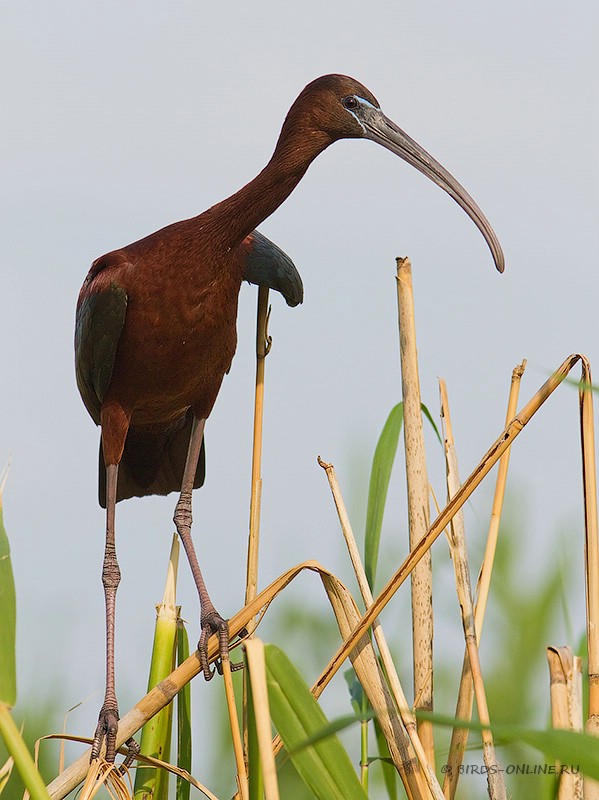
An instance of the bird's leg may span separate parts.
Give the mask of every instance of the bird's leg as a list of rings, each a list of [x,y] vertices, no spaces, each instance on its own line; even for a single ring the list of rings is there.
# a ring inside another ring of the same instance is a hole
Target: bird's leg
[[[203,437],[205,420],[194,418],[189,447],[184,472],[180,497],[177,503],[174,515],[174,522],[186,552],[196,586],[199,593],[201,634],[198,645],[204,677],[207,681],[213,677],[214,671],[210,670],[208,658],[208,640],[213,633],[217,633],[219,637],[221,660],[229,658],[229,633],[227,621],[217,612],[211,600],[204,581],[191,536],[192,512],[192,490]]]
[[[110,763],[114,762],[116,754],[116,740],[118,728],[119,715],[115,687],[114,648],[116,594],[121,576],[116,554],[115,537],[115,512],[118,465],[107,465],[107,518],[105,551],[102,574],[102,582],[104,587],[106,615],[106,684],[105,695],[93,741],[91,755],[91,761],[99,757],[102,744],[106,743],[105,759]],[[135,740],[131,738],[126,743],[129,751],[123,764],[123,769],[127,768],[139,751],[139,746]]]

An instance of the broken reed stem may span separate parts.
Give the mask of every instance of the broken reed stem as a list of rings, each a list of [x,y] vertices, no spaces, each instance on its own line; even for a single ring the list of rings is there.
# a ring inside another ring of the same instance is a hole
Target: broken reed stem
[[[573,655],[570,647],[554,647],[549,646],[546,650],[550,676],[550,691],[552,722],[553,728],[577,731],[582,731],[582,670],[581,659]],[[560,772],[560,763],[556,762],[556,771],[559,783],[558,787],[557,800],[583,800],[583,780],[582,775],[569,771]]]
[[[104,759],[96,759],[89,766],[89,771],[81,791],[80,796],[81,800],[93,800],[103,786],[110,797],[116,800],[124,800],[131,797],[131,792],[125,780],[125,776],[120,774],[118,767],[113,763],[106,762]],[[130,773],[127,776],[130,787]]]
[[[429,789],[422,797],[432,796],[436,800],[442,800],[443,796],[433,768],[428,761],[417,731],[416,721],[403,691],[382,627],[378,619],[373,622],[372,629],[392,694],[409,740],[403,743],[407,749],[411,743]],[[342,530],[363,601],[367,609],[373,604],[373,598],[346,508],[333,465],[324,461],[318,456],[318,463],[325,470],[338,514]]]
[[[475,627],[477,640],[480,644],[497,542],[508,471],[510,452],[509,447],[500,458],[488,535],[484,558],[477,582],[475,612]],[[461,765],[469,736],[469,729],[462,727],[453,728],[443,785],[444,796],[449,800],[453,800],[459,779]],[[474,693],[467,650],[463,658],[463,665],[456,707],[455,718],[465,720],[471,720]],[[526,365],[526,360],[513,369],[506,416],[506,427],[516,414],[521,379]]]
[[[582,658],[574,656],[569,646],[559,647],[547,646],[546,651],[550,676],[552,726],[557,729],[563,729],[575,731],[582,731],[583,718],[582,701],[582,687],[581,676]]]
[[[589,711],[585,729],[590,735],[599,736],[599,555],[596,468],[595,460],[593,394],[590,364],[586,358],[582,357],[583,373],[579,391],[585,522],[585,558],[588,664]],[[597,800],[599,796],[599,782],[584,778],[584,800]]]
[[[268,302],[269,288],[260,286],[258,290],[256,338],[256,369],[252,467],[250,513],[247,564],[245,604],[251,602],[256,597],[258,577],[258,565],[261,495],[262,489],[261,468],[264,389],[265,359],[270,349],[272,341],[267,332],[269,313]]]
[[[479,656],[466,544],[463,512],[461,508],[454,516],[450,523],[448,536],[455,575],[456,587],[460,608],[468,658],[477,704],[480,724],[490,727],[490,719]],[[452,498],[458,490],[460,485],[457,457],[452,429],[450,410],[445,381],[441,379],[439,383],[441,406],[441,415],[445,430],[445,445],[448,501]],[[506,793],[504,775],[498,764],[491,729],[487,727],[482,730],[483,756],[487,772],[488,787],[490,800],[506,800]]]
[[[429,527],[430,516],[428,483],[424,442],[416,340],[411,264],[409,258],[397,258],[397,287],[402,391],[404,416],[404,431],[410,550],[414,550],[423,539]],[[433,711],[433,616],[432,593],[432,561],[428,548],[413,571],[411,585],[412,604],[414,707],[429,712]],[[428,720],[418,720],[418,731],[429,763],[434,764],[434,744],[432,723]]]

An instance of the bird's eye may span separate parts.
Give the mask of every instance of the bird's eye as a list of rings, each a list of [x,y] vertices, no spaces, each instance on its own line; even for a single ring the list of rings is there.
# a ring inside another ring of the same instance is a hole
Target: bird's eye
[[[359,103],[355,96],[348,96],[342,99],[342,103],[345,108],[349,110],[355,110],[359,105]]]

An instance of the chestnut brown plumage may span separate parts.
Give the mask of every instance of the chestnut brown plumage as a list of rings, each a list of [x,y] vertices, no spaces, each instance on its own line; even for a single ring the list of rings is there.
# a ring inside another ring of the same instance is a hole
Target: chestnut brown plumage
[[[77,309],[75,344],[77,384],[88,411],[101,430],[100,503],[107,508],[106,544],[103,572],[106,606],[106,693],[94,739],[92,759],[106,742],[106,760],[114,760],[118,713],[114,676],[114,624],[115,598],[120,575],[116,557],[114,520],[116,502],[123,498],[180,491],[174,517],[199,593],[201,612],[200,654],[206,679],[212,677],[207,658],[207,640],[212,633],[219,634],[221,657],[228,657],[228,625],[212,605],[191,540],[191,493],[204,479],[203,430],[236,349],[236,321],[239,289],[244,279],[282,291],[291,306],[302,301],[301,280],[289,258],[254,229],[290,195],[315,157],[340,138],[369,138],[397,154],[448,192],[476,223],[490,246],[498,271],[503,271],[503,253],[491,226],[470,196],[440,164],[383,114],[374,95],[354,79],[340,75],[326,75],[310,83],[291,106],[272,157],[260,174],[236,193],[196,217],[172,224],[134,243],[99,258],[92,266],[81,289]]]

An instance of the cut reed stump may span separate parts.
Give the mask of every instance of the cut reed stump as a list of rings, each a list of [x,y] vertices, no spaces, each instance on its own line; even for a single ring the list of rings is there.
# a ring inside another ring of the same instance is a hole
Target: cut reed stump
[[[582,665],[580,657],[574,656],[570,647],[556,647],[548,646],[547,655],[550,677],[550,691],[552,724],[554,728],[576,731],[581,731],[583,722],[582,685]],[[560,763],[556,764],[559,781],[557,800],[583,800],[583,779],[581,773],[575,774],[571,770],[560,771]]]

